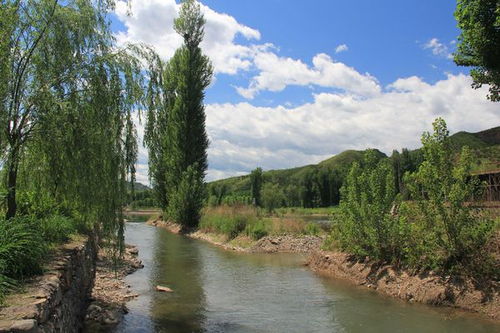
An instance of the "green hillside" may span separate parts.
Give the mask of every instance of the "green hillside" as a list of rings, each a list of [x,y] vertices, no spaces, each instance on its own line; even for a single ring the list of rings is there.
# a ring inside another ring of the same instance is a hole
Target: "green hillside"
[[[307,207],[327,206],[337,204],[339,199],[339,191],[345,177],[353,162],[363,163],[364,151],[347,150],[315,165],[309,165],[288,169],[264,171],[263,176],[264,183],[278,184],[285,197],[284,205],[301,205]],[[459,132],[449,137],[453,151],[459,152],[463,146],[468,146],[472,149],[477,161],[474,167],[474,173],[500,169],[500,126],[476,133]],[[209,183],[209,193],[214,196],[225,198],[227,202],[250,202],[250,175],[245,175],[216,181]],[[414,171],[421,161],[422,155],[421,149],[410,151],[405,149],[402,153],[396,156],[390,157],[375,149],[374,151],[378,159],[390,158],[394,166],[400,168],[401,174],[405,171]]]

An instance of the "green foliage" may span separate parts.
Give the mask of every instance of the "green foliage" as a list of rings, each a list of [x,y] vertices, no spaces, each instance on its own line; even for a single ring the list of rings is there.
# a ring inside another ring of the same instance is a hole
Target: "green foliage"
[[[260,219],[252,221],[254,223],[248,223],[245,229],[245,234],[255,240],[258,240],[268,235],[268,231],[266,227],[266,223],[264,219]]]
[[[369,256],[379,260],[390,262],[399,262],[402,258],[401,248],[397,246],[406,235],[404,228],[404,220],[390,213],[398,199],[395,191],[393,168],[385,161],[377,162],[375,156],[369,152],[365,158],[365,167],[361,168],[359,164],[354,163],[348,175],[345,185],[342,190],[341,213],[343,218],[336,231],[341,247],[345,250],[359,256]]]
[[[42,237],[47,243],[58,244],[63,243],[69,240],[71,234],[75,234],[77,231],[74,221],[72,219],[62,216],[52,216],[39,220]]]
[[[123,221],[121,211],[127,200],[127,181],[134,181],[135,163],[137,152],[136,133],[132,119],[132,112],[137,109],[152,107],[145,92],[155,90],[158,82],[145,79],[157,77],[158,68],[154,52],[145,47],[129,45],[125,48],[118,48],[109,26],[109,12],[114,9],[114,1],[69,0],[9,1],[2,2],[1,21],[0,68],[2,80],[0,86],[0,125],[2,136],[0,140],[1,164],[5,168],[6,214],[8,218],[25,214],[43,218],[56,214],[74,217],[79,225],[85,224],[87,230],[99,230],[103,234],[99,236],[113,238],[118,246],[123,245]]]
[[[187,0],[182,3],[179,17],[174,22],[174,28],[184,40],[183,46],[178,49],[166,65],[160,62],[161,75],[154,75],[152,79],[162,87],[148,89],[148,98],[154,101],[147,115],[147,124],[144,138],[150,154],[150,176],[161,207],[171,219],[188,227],[198,226],[201,206],[200,202],[204,201],[206,192],[204,188],[203,180],[207,169],[207,158],[208,138],[205,128],[204,91],[210,84],[213,71],[212,65],[199,46],[203,38],[205,21],[199,3],[194,0]],[[193,200],[193,202],[183,202],[183,200]],[[187,193],[191,190],[197,193]]]
[[[230,239],[232,239],[236,237],[247,228],[256,224],[259,219],[254,209],[247,207],[240,206],[240,207],[222,206],[210,209],[204,209],[200,223],[200,229],[206,231],[224,234]]]
[[[415,174],[408,176],[406,180],[411,191],[412,196],[417,202],[418,211],[426,231],[423,253],[429,266],[439,265],[446,269],[452,269],[457,266],[467,266],[482,256],[482,249],[491,235],[494,225],[492,220],[483,217],[466,203],[472,199],[478,188],[477,178],[471,177],[472,155],[467,146],[463,148],[457,163],[453,163],[446,123],[439,118],[433,123],[434,133],[424,133],[422,140],[425,160]],[[434,256],[437,252],[440,256]]]
[[[413,201],[401,202],[395,185],[398,179],[393,173],[401,164],[401,156],[394,154],[390,161],[377,162],[369,153],[363,167],[355,163],[351,169],[342,192],[341,215],[335,217],[332,234],[328,241],[331,246],[336,245],[349,252],[359,256],[368,256],[378,260],[420,268],[450,272],[472,274],[480,278],[499,277],[488,253],[484,249],[493,234],[495,226],[493,220],[467,203],[477,194],[478,182],[471,174],[471,169],[473,157],[468,147],[464,147],[458,159],[455,156],[445,121],[439,118],[433,123],[434,129],[433,133],[424,133],[422,137],[422,147],[423,161],[414,173],[407,172],[403,183]]]
[[[307,235],[317,236],[321,231],[321,228],[315,223],[311,222],[307,224],[305,228],[304,233]]]
[[[28,217],[11,218],[9,221],[4,220],[0,220],[0,274],[13,279],[21,279],[29,277],[35,274],[41,273],[42,269],[41,265],[47,251],[47,247],[42,235],[40,228],[36,220]]]
[[[268,212],[272,212],[276,208],[282,206],[286,199],[284,194],[282,190],[278,184],[264,183],[262,190],[262,205]]]
[[[175,195],[171,195],[168,210],[168,214],[170,218],[188,228],[196,227],[199,224],[201,208],[202,209],[205,197],[205,187],[196,165],[192,166],[189,166],[181,176]]]
[[[262,187],[263,181],[263,173],[262,168],[259,167],[254,170],[250,173],[250,177],[251,195],[253,202],[255,205],[260,207],[262,203],[261,196]]]
[[[474,81],[473,88],[479,88],[484,84],[490,85],[488,98],[493,101],[500,101],[500,3],[496,0],[458,0],[455,14],[461,33],[459,40],[458,49],[454,56],[454,59],[457,65],[474,67],[471,71],[471,75]]]

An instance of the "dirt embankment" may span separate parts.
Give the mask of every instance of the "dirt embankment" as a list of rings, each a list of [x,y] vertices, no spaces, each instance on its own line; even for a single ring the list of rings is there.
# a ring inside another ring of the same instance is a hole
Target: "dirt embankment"
[[[141,261],[137,258],[138,250],[135,246],[127,245],[124,256],[117,265],[114,265],[111,255],[104,249],[99,250],[97,262],[95,282],[91,297],[91,302],[87,310],[87,314],[85,320],[85,327],[84,332],[92,332],[107,331],[107,329],[116,325],[120,322],[124,314],[128,312],[126,302],[139,296],[131,290],[130,286],[125,283],[125,277],[139,269],[144,267]]]
[[[234,239],[229,240],[223,235],[199,231],[185,232],[184,234],[189,237],[195,239],[203,240],[228,250],[251,253],[309,253],[319,249],[325,237],[304,235],[300,236],[284,235],[266,236],[256,241],[246,236],[239,236]],[[181,228],[178,224],[158,220],[149,221],[148,224],[166,229],[171,232],[176,233],[182,233]]]
[[[310,253],[309,258],[306,264],[310,269],[319,274],[334,278],[346,280],[354,284],[378,291],[383,294],[405,300],[409,302],[417,302],[435,306],[444,306],[456,308],[470,312],[477,312],[495,320],[500,320],[500,284],[496,281],[492,281],[488,284],[479,285],[470,279],[461,279],[454,277],[444,277],[431,272],[423,274],[416,274],[409,271],[399,270],[389,265],[385,265],[369,260],[363,261],[355,260],[351,255],[340,252],[329,252],[320,250],[324,238],[313,236],[296,237],[292,236],[267,236],[257,241],[246,241],[239,237],[229,242],[219,235],[196,231],[185,234],[189,237],[204,240],[228,250],[243,252],[266,253],[284,252],[301,253]],[[151,225],[164,228],[174,233],[181,233],[181,227],[174,223],[156,220],[147,222]]]
[[[376,290],[381,293],[411,302],[417,302],[437,306],[445,306],[457,308],[471,312],[478,312],[496,320],[500,320],[500,286],[498,282],[492,281],[487,284],[479,285],[470,279],[440,276],[431,272],[415,274],[402,270],[397,270],[392,266],[384,265],[371,261],[358,261],[348,254],[336,252],[317,251],[311,254],[307,264],[312,270],[320,274],[344,280]]]

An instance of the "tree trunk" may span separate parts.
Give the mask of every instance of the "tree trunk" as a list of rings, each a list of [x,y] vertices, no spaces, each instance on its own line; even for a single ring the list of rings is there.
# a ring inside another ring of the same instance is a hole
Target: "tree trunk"
[[[6,219],[9,219],[15,217],[17,209],[16,196],[17,179],[19,159],[18,161],[18,148],[16,147],[11,150],[8,157],[7,166],[8,175],[7,182],[7,208]]]

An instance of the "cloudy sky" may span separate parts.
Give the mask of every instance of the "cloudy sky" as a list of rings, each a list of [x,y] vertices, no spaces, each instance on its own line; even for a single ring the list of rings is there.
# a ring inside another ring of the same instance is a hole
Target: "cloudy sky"
[[[500,125],[500,104],[486,101],[486,89],[472,90],[467,68],[458,68],[451,59],[459,33],[453,16],[454,0],[369,0],[347,1],[318,0],[312,1],[270,0],[201,0],[206,22],[203,49],[213,62],[216,75],[206,94],[207,129],[210,139],[208,181],[243,174],[259,166],[266,170],[292,167],[315,163],[348,149],[377,148],[389,154],[394,149],[418,147],[421,133],[430,129],[433,119],[443,116],[452,132],[463,130],[477,131]],[[171,27],[180,6],[173,0],[132,0],[130,8],[124,1],[117,4],[112,27],[120,43],[141,42],[153,45],[164,59],[169,59],[181,44],[181,39]],[[143,148],[140,152],[138,167],[138,180],[147,184],[147,151]],[[139,123],[139,136],[143,132]]]

